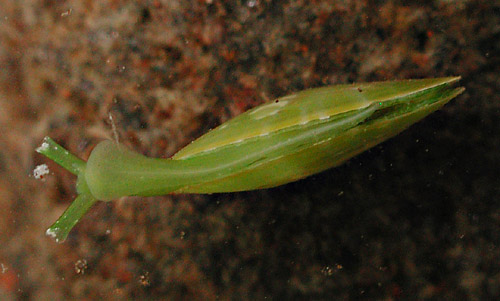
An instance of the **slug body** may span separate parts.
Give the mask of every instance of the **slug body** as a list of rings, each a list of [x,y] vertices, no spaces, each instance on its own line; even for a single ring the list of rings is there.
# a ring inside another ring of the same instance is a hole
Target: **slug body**
[[[352,157],[397,134],[442,106],[462,92],[463,88],[452,87],[460,77],[340,85],[307,90],[269,102],[245,112],[202,136],[168,159],[148,158],[110,141],[103,141],[95,147],[86,163],[82,161],[72,165],[61,159],[59,163],[71,171],[70,167],[79,166],[72,171],[78,176],[82,194],[95,200],[110,200],[125,196],[149,196],[173,193],[213,193],[249,190],[273,187],[294,181],[336,166]]]
[[[239,191],[273,187],[303,178],[340,164],[355,155],[395,135],[443,105],[458,93],[460,89],[450,89],[449,85],[457,78],[438,79],[346,85],[306,90],[254,108],[218,127],[191,143],[169,159],[148,158],[128,150],[110,141],[101,142],[93,151],[87,163],[85,178],[91,192],[97,199],[108,200],[130,195],[148,196],[172,193],[209,193]]]

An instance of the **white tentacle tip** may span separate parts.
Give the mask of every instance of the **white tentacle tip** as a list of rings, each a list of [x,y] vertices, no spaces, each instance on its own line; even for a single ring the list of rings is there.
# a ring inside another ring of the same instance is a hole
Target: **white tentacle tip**
[[[47,138],[44,138],[44,140],[41,145],[37,148],[36,147],[36,152],[40,153],[44,153],[45,152],[49,149],[49,145],[47,141],[46,142]]]
[[[58,237],[59,228],[53,228],[55,229],[50,228],[48,229],[47,229],[45,234],[50,237],[54,239],[58,244],[60,241]]]

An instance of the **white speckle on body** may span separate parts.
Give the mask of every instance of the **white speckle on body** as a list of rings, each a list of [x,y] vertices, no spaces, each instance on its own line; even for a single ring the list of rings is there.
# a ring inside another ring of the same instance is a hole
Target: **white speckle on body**
[[[332,140],[331,136],[330,138],[325,139],[317,142],[313,144],[313,146],[322,145],[320,144],[326,143]]]
[[[297,94],[293,94],[286,96],[279,99],[279,102],[284,102],[282,101],[288,102],[288,101],[297,97]]]
[[[252,116],[257,120],[271,116],[275,114],[280,111],[282,107],[286,105],[289,102],[286,100],[280,100],[277,102],[273,102],[256,108],[249,112],[249,115],[256,115],[257,113],[257,116]]]
[[[43,179],[44,175],[48,174],[49,172],[48,166],[45,164],[40,164],[42,165],[38,165],[33,171],[33,175],[35,178],[36,179]]]

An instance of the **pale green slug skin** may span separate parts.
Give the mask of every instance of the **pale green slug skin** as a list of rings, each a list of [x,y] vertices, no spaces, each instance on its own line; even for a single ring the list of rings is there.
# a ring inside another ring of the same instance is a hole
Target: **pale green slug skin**
[[[92,195],[98,199],[107,200],[129,195],[151,196],[172,193],[206,193],[238,191],[272,187],[290,182],[338,165],[355,155],[395,135],[439,108],[462,91],[449,86],[459,78],[433,79],[398,82],[400,89],[392,83],[358,84],[308,90],[297,94],[295,99],[271,114],[269,105],[260,106],[237,117],[193,142],[186,151],[181,150],[173,159],[160,159],[148,158],[128,150],[109,141],[102,142],[94,149],[87,163],[85,178]],[[265,135],[257,134],[264,129],[269,132]],[[328,118],[322,118],[323,114],[333,114]],[[282,117],[288,116],[298,124]],[[340,98],[331,98],[330,94],[336,95]],[[302,116],[301,111],[310,113]]]
[[[172,159],[185,159],[195,154],[235,142],[262,135],[288,127],[309,122],[317,119],[326,118],[347,112],[365,108],[375,102],[383,103],[391,100],[400,99],[412,94],[441,85],[457,81],[457,77],[444,78],[364,83],[324,87],[305,90],[261,105],[246,112],[236,117],[202,136],[176,153]]]
[[[185,160],[163,159],[149,158],[130,151],[110,141],[100,142],[92,152],[87,163],[85,177],[91,192],[97,199],[108,200],[127,195],[139,195],[143,196],[167,194],[182,190],[189,186],[202,184],[213,180],[230,176],[239,172],[258,162],[262,163],[275,157],[290,153],[308,144],[316,142],[318,132],[325,136],[333,136],[357,125],[374,113],[378,104],[366,109],[344,114],[344,118],[316,123],[311,123],[306,126],[294,127],[275,132],[265,137],[253,138],[248,139],[241,143],[234,143],[223,147],[219,147],[216,151],[203,153]]]
[[[192,193],[190,192],[200,193],[241,191],[274,187],[307,177],[311,175],[339,165],[356,155],[396,135],[414,123],[420,120],[441,107],[457,95],[461,93],[461,89],[451,91],[439,101],[397,117],[390,119],[381,119],[369,125],[361,125],[353,128],[340,135],[297,151],[260,165],[244,170],[239,174],[205,183],[201,185],[187,187],[175,192]],[[256,183],[261,183],[261,187],[252,186]]]

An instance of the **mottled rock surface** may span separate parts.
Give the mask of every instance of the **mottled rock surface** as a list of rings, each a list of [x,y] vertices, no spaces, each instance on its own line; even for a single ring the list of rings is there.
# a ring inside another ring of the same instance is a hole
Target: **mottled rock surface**
[[[188,299],[346,299],[406,299],[491,300],[500,295],[500,8],[496,1],[417,1],[410,5],[403,1],[282,1],[260,0],[236,1],[203,0],[195,1],[28,1],[3,0],[0,9],[0,299]],[[260,103],[302,89],[338,83],[461,75],[465,93],[406,132],[341,166],[304,180],[273,189],[241,193],[130,198],[95,205],[76,227],[65,244],[57,244],[43,233],[75,196],[74,176],[34,152],[46,134],[85,159],[98,141],[112,136],[109,114],[113,115],[121,143],[150,156],[167,157],[206,131]],[[33,177],[33,168],[45,162],[51,172],[38,180]]]

